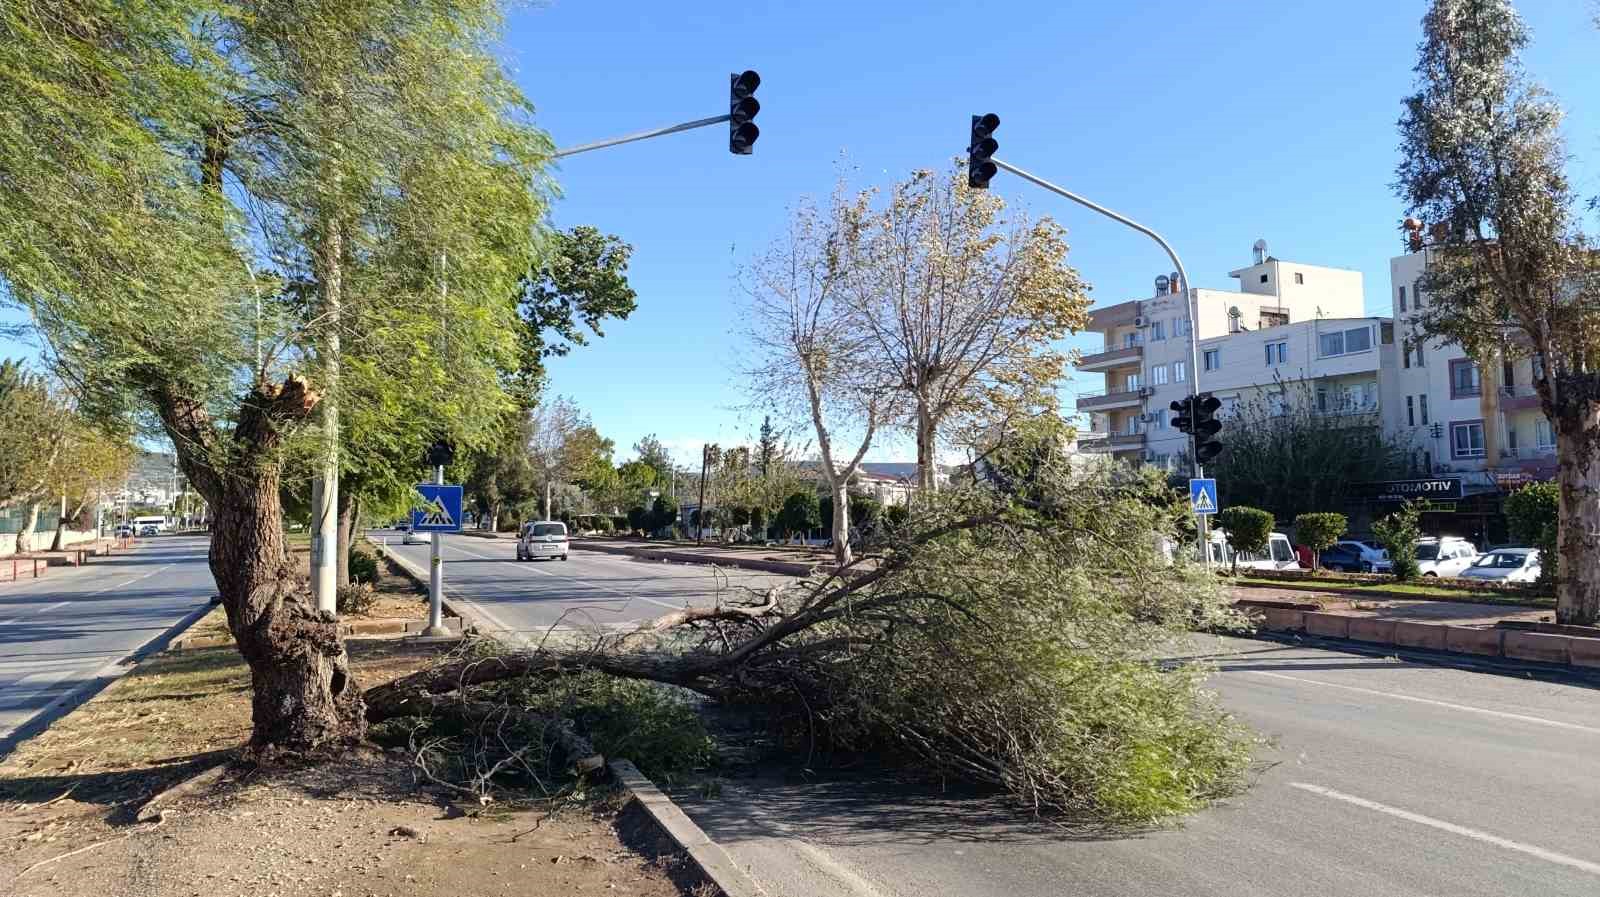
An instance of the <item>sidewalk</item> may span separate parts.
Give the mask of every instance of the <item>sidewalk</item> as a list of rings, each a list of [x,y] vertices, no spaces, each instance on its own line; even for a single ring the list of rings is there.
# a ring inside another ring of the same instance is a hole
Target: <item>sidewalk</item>
[[[73,544],[62,550],[42,550],[8,555],[0,558],[0,583],[40,577],[46,574],[50,567],[75,567],[87,564],[92,557],[109,555],[119,550],[126,551],[132,549],[132,543],[124,543],[111,539],[103,539],[94,541]]]

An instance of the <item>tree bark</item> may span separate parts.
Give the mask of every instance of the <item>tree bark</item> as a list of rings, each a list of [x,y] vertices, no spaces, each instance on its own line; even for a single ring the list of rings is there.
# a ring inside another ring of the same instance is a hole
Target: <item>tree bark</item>
[[[365,735],[365,710],[334,618],[317,610],[305,583],[300,581],[286,552],[279,495],[279,472],[267,465],[249,473],[233,473],[223,484],[215,519],[209,560],[237,646],[252,671],[253,730],[249,748],[261,758],[338,752],[358,744]]]
[[[349,555],[353,541],[358,509],[357,503],[348,490],[345,483],[341,482],[339,491],[336,548],[336,583],[339,588],[351,585],[349,574]]]
[[[844,478],[836,478],[831,483],[832,500],[834,556],[836,563],[841,568],[850,564],[854,558],[849,540],[849,524],[848,489]]]
[[[544,515],[545,520],[552,520],[552,499],[553,481],[547,478],[545,486]]]
[[[25,507],[24,521],[16,536],[16,553],[23,554],[32,552],[36,548],[34,538],[42,503],[36,499],[28,501]]]
[[[1584,415],[1570,417],[1558,426],[1559,554],[1556,619],[1558,623],[1573,625],[1594,625],[1600,621],[1600,554],[1600,417],[1586,408]]]
[[[916,433],[917,445],[917,460],[918,490],[930,493],[937,491],[938,487],[935,462],[936,432],[935,422],[925,402],[919,398],[918,404]]]

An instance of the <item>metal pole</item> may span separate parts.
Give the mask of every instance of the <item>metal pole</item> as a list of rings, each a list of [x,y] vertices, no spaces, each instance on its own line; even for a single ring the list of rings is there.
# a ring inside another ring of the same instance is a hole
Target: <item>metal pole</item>
[[[1154,240],[1168,255],[1182,282],[1185,309],[1189,322],[1190,376],[1190,398],[1197,397],[1200,391],[1200,367],[1199,362],[1196,300],[1185,268],[1172,246],[1156,231],[1112,210],[997,158],[992,158],[995,165],[1053,193],[1068,199],[1144,234]],[[1209,567],[1210,561],[1204,515],[1197,515],[1203,518],[1198,523],[1201,559]],[[1191,436],[1191,468],[1193,477],[1202,478],[1204,473],[1195,451],[1195,443]]]
[[[580,153],[643,140],[721,123],[725,123],[731,120],[731,115],[726,114],[718,116],[691,121],[623,136],[570,147],[558,150],[553,154],[553,158],[562,158]]]
[[[441,551],[444,532],[432,532],[429,539],[430,545],[429,618],[428,626],[424,634],[431,636],[441,636],[449,634],[442,624],[443,564]],[[437,465],[436,469],[435,484],[445,483],[443,465]]]

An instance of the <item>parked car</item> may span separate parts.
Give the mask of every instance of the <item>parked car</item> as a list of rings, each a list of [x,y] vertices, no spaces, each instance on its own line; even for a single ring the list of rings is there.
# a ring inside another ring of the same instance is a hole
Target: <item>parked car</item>
[[[122,524],[115,527],[114,535],[119,538],[132,538],[135,534],[134,528],[128,524]]]
[[[1539,578],[1541,571],[1540,554],[1538,549],[1524,548],[1502,548],[1481,555],[1460,574],[1463,578],[1505,582],[1533,582]]]
[[[537,521],[524,524],[520,532],[515,555],[519,561],[531,560],[542,557],[567,561],[569,549],[569,535],[565,524],[555,521]]]
[[[1419,540],[1416,544],[1415,553],[1420,575],[1431,577],[1452,577],[1461,575],[1476,559],[1479,553],[1472,543],[1458,537],[1446,537],[1440,538],[1428,538]],[[1389,559],[1374,565],[1376,572],[1392,572],[1392,563]]]
[[[1328,570],[1347,572],[1371,572],[1374,563],[1366,559],[1357,549],[1353,548],[1347,543],[1336,543],[1321,551],[1319,558],[1321,567]]]
[[[1342,547],[1347,548],[1357,553],[1359,558],[1367,565],[1356,572],[1370,572],[1374,570],[1378,562],[1388,560],[1388,553],[1378,542],[1368,539],[1347,539],[1335,542],[1335,547]]]
[[[1261,553],[1240,553],[1237,558],[1237,566],[1242,569],[1288,570],[1297,569],[1299,565],[1293,547],[1285,534],[1277,532],[1271,532],[1266,550]],[[1210,542],[1212,562],[1220,566],[1234,566],[1234,551],[1226,544],[1226,531],[1218,529],[1212,532]]]
[[[159,528],[152,524],[145,524],[139,528],[139,535],[142,537],[151,537],[156,536],[159,532]]]
[[[405,532],[402,542],[403,545],[424,544],[430,544],[432,533],[415,531],[408,528]]]

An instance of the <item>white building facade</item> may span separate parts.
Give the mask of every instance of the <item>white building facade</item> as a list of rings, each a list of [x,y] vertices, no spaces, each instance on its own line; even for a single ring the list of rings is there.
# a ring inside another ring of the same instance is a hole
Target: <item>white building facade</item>
[[[1388,319],[1364,315],[1363,275],[1356,271],[1284,261],[1266,255],[1264,243],[1257,242],[1253,264],[1229,273],[1240,282],[1238,292],[1195,289],[1200,387],[1224,402],[1223,416],[1243,403],[1261,401],[1270,408],[1299,400],[1294,393],[1303,390],[1320,411],[1331,414],[1377,414],[1382,404],[1380,373],[1396,354],[1393,327]],[[1188,437],[1172,428],[1170,404],[1190,393],[1195,364],[1188,339],[1188,317],[1176,276],[1157,279],[1156,296],[1092,310],[1089,329],[1104,335],[1103,351],[1082,357],[1079,372],[1105,374],[1105,390],[1080,394],[1076,409],[1090,416],[1091,432],[1099,435],[1083,449],[1172,468],[1188,453]]]

